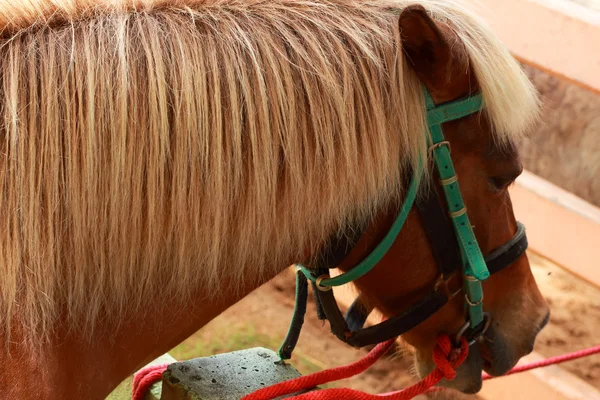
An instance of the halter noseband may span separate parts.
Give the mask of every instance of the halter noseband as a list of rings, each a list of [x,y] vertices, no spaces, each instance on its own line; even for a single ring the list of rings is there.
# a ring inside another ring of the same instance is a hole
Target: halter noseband
[[[332,332],[341,340],[356,347],[379,343],[400,335],[412,329],[431,316],[461,291],[465,292],[466,323],[458,334],[468,336],[471,342],[484,333],[491,320],[483,311],[483,292],[481,282],[516,261],[527,249],[527,240],[524,227],[519,222],[517,232],[508,242],[485,257],[482,254],[469,220],[450,153],[450,143],[444,139],[442,124],[479,112],[483,107],[483,100],[480,94],[436,106],[427,90],[424,89],[427,112],[427,123],[430,133],[428,137],[428,155],[432,155],[445,199],[445,208],[433,185],[423,200],[416,201],[422,170],[414,171],[406,197],[395,220],[384,238],[364,260],[347,272],[332,278],[328,274],[328,269],[339,265],[351,246],[347,239],[342,239],[336,243],[326,266],[312,270],[297,265],[297,280],[296,305],[290,330],[279,352],[281,359],[289,359],[298,339],[306,308],[308,280],[313,285],[319,317],[330,321]],[[405,222],[414,204],[418,211],[440,270],[440,277],[431,292],[400,314],[367,328],[362,328],[372,309],[358,297],[343,317],[330,288],[349,283],[363,276],[373,269],[391,247]],[[460,269],[464,281],[461,289],[451,293],[447,283]],[[362,233],[358,232],[351,241],[356,242]]]

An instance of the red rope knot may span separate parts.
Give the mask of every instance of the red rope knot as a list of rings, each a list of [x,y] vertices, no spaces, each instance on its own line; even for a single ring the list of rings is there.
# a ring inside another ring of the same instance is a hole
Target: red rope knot
[[[456,375],[456,370],[465,360],[468,354],[468,343],[464,337],[460,337],[460,348],[454,347],[449,335],[440,335],[438,338],[437,343],[433,351],[433,360],[437,367],[442,373],[445,379],[450,380],[454,379]]]

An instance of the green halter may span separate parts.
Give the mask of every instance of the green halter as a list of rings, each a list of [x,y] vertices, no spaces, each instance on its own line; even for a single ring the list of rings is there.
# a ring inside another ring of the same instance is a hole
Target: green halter
[[[483,322],[483,292],[481,282],[489,277],[488,269],[471,226],[460,190],[457,177],[450,154],[450,145],[443,135],[442,124],[449,121],[456,120],[477,112],[483,108],[483,100],[481,94],[474,95],[470,97],[436,106],[427,90],[424,89],[427,113],[427,122],[430,133],[428,137],[429,152],[433,157],[437,169],[461,252],[463,265],[463,276],[465,295],[465,303],[469,313],[470,326],[474,328]],[[410,211],[415,201],[420,183],[422,171],[417,169],[414,174],[399,214],[384,238],[374,250],[360,263],[349,271],[333,278],[325,276],[317,277],[308,269],[302,266],[297,266],[299,270],[311,281],[322,287],[330,287],[344,285],[361,277],[370,271],[384,256],[391,247],[405,222]]]

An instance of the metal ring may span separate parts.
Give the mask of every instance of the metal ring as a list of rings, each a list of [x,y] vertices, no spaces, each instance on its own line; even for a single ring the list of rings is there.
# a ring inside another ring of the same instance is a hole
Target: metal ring
[[[485,324],[482,330],[476,333],[476,336],[474,337],[468,342],[469,346],[473,344],[486,333],[489,328],[491,324],[491,315],[485,311],[483,314]],[[460,339],[464,334],[470,327],[470,321],[467,321],[460,329],[455,336],[455,343],[460,343]]]
[[[481,299],[475,303],[472,303],[470,299],[469,298],[468,294],[465,294],[465,300],[468,305],[472,307],[478,306],[482,304],[484,299],[484,294],[482,293]]]
[[[324,274],[316,278],[315,284],[316,286],[319,290],[324,292],[329,291],[333,288],[329,286],[322,286],[321,283],[324,279],[329,279],[330,277],[329,275],[325,274]]]
[[[449,141],[442,141],[432,145],[428,148],[428,152],[430,153],[434,150],[443,146],[447,146],[448,147],[448,151],[451,152],[451,146]]]
[[[485,312],[484,311],[483,315],[486,322],[483,329],[480,333],[479,336],[483,336],[487,331],[489,328],[491,324],[491,316],[489,313]]]
[[[483,315],[485,324],[482,330],[476,333],[476,335],[469,340],[469,347],[473,344],[485,334],[489,328],[491,324],[491,316],[489,313],[485,312]]]
[[[456,334],[455,337],[455,343],[460,343],[460,339],[469,327],[470,325],[470,321],[467,321],[459,330]]]
[[[453,175],[453,176],[447,179],[441,179],[440,182],[442,186],[447,186],[454,183],[458,181],[458,177],[457,175]]]
[[[465,214],[466,214],[467,210],[466,211],[466,206],[465,206],[459,210],[454,212],[450,212],[450,217],[453,219],[457,218]]]

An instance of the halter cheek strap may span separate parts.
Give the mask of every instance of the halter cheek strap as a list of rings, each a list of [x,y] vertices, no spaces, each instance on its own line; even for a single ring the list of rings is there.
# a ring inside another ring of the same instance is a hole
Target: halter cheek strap
[[[436,107],[429,93],[425,90],[427,113],[427,121],[430,133],[429,143],[446,201],[461,252],[466,296],[465,301],[469,311],[469,318],[472,329],[483,322],[483,293],[481,283],[489,277],[489,273],[469,220],[450,153],[450,147],[443,134],[442,123],[458,119],[474,113],[482,109],[483,101],[480,94]]]

